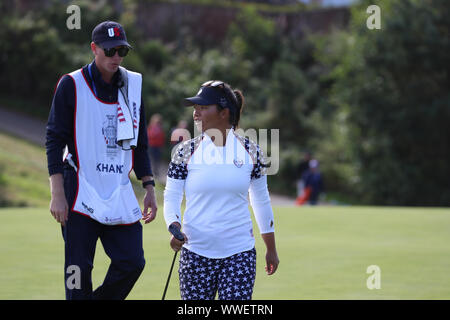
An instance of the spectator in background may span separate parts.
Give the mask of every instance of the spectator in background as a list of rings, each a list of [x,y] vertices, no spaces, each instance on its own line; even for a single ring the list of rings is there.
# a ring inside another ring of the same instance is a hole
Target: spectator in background
[[[180,120],[177,125],[177,127],[173,129],[171,134],[171,138],[170,140],[172,145],[174,145],[184,141],[190,140],[191,138],[190,132],[189,132],[187,128],[189,123],[185,120]]]
[[[303,178],[305,185],[305,189],[309,195],[308,200],[310,205],[316,205],[318,201],[319,196],[324,190],[324,186],[322,176],[320,172],[318,167],[320,163],[315,159],[309,160],[309,170],[304,173]]]
[[[162,116],[159,114],[154,114],[151,118],[148,125],[147,130],[148,141],[149,149],[148,147],[150,159],[154,166],[155,176],[157,177],[160,173],[161,157],[162,149],[164,145],[165,141],[165,136],[164,131],[162,125]]]
[[[304,173],[308,171],[309,169],[309,163],[311,159],[311,154],[310,152],[306,152],[303,159],[297,168],[297,178],[298,176],[297,185],[297,202],[299,202],[301,198],[304,194],[305,182],[303,178]]]

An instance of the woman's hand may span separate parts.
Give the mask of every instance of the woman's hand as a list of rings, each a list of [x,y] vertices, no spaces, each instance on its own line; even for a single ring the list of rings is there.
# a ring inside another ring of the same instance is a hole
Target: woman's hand
[[[265,269],[267,274],[271,275],[275,273],[278,267],[279,263],[279,261],[276,249],[275,241],[275,237],[273,232],[269,233],[266,233],[261,235],[266,246],[267,251],[266,252],[266,265]]]
[[[177,239],[172,235],[170,242],[170,245],[173,250],[177,252],[178,251],[180,250],[183,245],[183,244],[188,242],[188,240],[187,236],[183,233],[182,234],[184,238],[184,241],[181,241]],[[181,229],[181,227],[179,223],[177,222],[172,223],[177,226],[178,229]]]
[[[279,261],[278,256],[276,250],[274,251],[269,251],[269,249],[266,253],[266,265],[265,269],[267,274],[270,275],[274,274],[276,271],[278,267]]]

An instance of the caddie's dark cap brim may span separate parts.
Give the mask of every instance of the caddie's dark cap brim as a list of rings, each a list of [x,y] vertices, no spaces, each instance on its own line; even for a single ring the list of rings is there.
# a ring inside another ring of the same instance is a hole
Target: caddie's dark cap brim
[[[130,49],[134,49],[132,47],[127,41],[123,40],[113,40],[111,41],[107,41],[100,44],[101,47],[107,49],[108,49],[120,46],[126,46],[130,48]]]

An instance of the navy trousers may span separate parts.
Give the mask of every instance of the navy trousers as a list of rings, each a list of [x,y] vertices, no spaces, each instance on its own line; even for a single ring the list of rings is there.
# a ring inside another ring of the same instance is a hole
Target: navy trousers
[[[142,226],[139,221],[131,225],[108,226],[100,223],[87,216],[70,211],[65,225],[62,230],[65,246],[65,264],[64,268],[66,296],[66,300],[83,299],[96,299],[121,300],[125,299],[133,287],[143,270],[145,263],[142,240]],[[111,260],[109,268],[103,283],[94,292],[92,285],[92,271],[95,252],[98,238],[100,240],[106,253]],[[65,187],[66,195],[70,208],[72,204],[75,192],[74,185],[71,181],[75,177],[72,172],[65,171]]]
[[[219,300],[251,300],[252,296],[256,273],[256,248],[236,254],[226,258],[216,259],[201,256],[183,247],[181,251],[179,271],[180,287],[180,292],[182,300],[214,300],[217,292]]]

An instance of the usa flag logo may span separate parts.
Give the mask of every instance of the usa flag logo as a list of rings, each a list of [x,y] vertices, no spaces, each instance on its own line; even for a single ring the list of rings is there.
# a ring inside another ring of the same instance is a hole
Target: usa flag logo
[[[134,117],[133,122],[133,126],[136,130],[137,126],[137,117],[136,102],[133,102],[133,117]]]
[[[113,27],[115,28],[110,28],[108,29],[108,33],[109,37],[115,37],[113,36],[119,37],[120,35],[120,29],[117,27]]]
[[[119,105],[118,108],[118,113],[117,115],[119,122],[126,122],[126,120],[124,116],[122,108]]]

